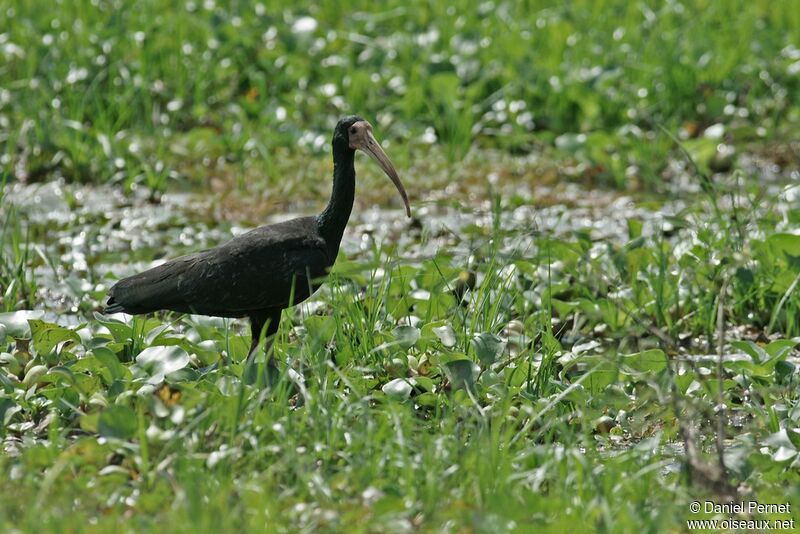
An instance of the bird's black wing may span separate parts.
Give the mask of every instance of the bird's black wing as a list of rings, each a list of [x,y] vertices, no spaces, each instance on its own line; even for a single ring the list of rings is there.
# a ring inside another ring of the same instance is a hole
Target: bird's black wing
[[[284,308],[304,300],[318,287],[330,266],[324,243],[320,240],[303,238],[286,240],[268,245],[257,242],[252,246],[223,247],[195,262],[182,278],[178,286],[178,290],[187,306],[195,313],[214,315],[243,315],[248,312],[269,308]]]
[[[262,227],[242,235],[217,248],[179,258],[134,276],[119,281],[110,291],[107,312],[145,313],[161,309],[167,309],[181,312],[233,317],[245,315],[252,311],[277,307],[283,308],[303,300],[317,287],[333,261],[328,256],[324,241],[316,234],[310,220],[299,219],[286,223]]]

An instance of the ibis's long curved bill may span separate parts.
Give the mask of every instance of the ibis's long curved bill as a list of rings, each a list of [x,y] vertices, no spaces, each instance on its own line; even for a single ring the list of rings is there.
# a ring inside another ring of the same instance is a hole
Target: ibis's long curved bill
[[[386,174],[393,182],[401,196],[405,205],[407,216],[411,218],[411,211],[407,194],[405,189],[394,166],[373,135],[369,123],[365,121],[355,124],[358,130],[358,134],[355,139],[351,137],[352,147],[362,150],[377,162]]]

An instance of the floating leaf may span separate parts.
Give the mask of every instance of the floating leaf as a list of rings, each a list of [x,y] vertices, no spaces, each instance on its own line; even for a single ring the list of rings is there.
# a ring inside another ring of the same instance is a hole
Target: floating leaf
[[[112,379],[115,380],[120,379],[126,376],[127,370],[120,362],[117,356],[113,351],[106,347],[98,347],[92,350],[92,353],[98,361],[102,363],[109,371]]]
[[[793,449],[797,450],[788,434],[787,430],[784,428],[772,434],[763,440],[764,444],[772,448],[784,447]]]
[[[781,446],[773,453],[772,458],[775,462],[785,462],[790,460],[794,458],[798,455],[798,451],[795,449]]]
[[[149,383],[154,384],[162,382],[167,374],[174,372],[187,366],[189,362],[189,355],[182,347],[174,346],[165,346],[149,347],[143,350],[136,358],[136,363],[150,374]]]
[[[668,362],[666,355],[661,349],[652,349],[641,352],[623,356],[623,362],[627,366],[635,371],[642,372],[648,372],[657,373],[666,369]]]
[[[397,378],[385,384],[382,388],[382,390],[387,396],[396,400],[405,400],[409,398],[413,388],[406,379],[401,378]]]
[[[415,327],[407,325],[397,327],[393,330],[393,334],[399,345],[404,349],[409,349],[420,339],[420,330]]]
[[[768,243],[776,252],[784,254],[794,257],[800,256],[800,235],[785,233],[774,233],[767,240]]]
[[[0,428],[4,427],[9,424],[14,414],[18,412],[22,411],[22,407],[16,404],[13,400],[5,398],[0,398]]]
[[[474,390],[475,384],[475,379],[480,370],[476,364],[470,360],[464,359],[449,361],[443,365],[444,371],[451,384],[454,389],[463,389]]]
[[[115,342],[124,343],[133,338],[133,329],[127,324],[117,320],[107,318],[100,314],[96,313],[93,315],[97,321],[108,329],[112,336]]]
[[[456,337],[454,329],[448,324],[438,327],[432,328],[433,332],[438,338],[445,347],[450,348],[454,347],[456,343]]]
[[[775,374],[778,382],[782,382],[786,380],[793,375],[795,371],[795,367],[794,363],[787,361],[778,361],[775,366]]]
[[[27,371],[24,378],[22,382],[26,387],[29,387],[37,382],[39,378],[43,376],[47,371],[47,367],[44,365],[34,365]]]
[[[495,362],[502,354],[507,343],[494,334],[488,333],[482,333],[477,335],[473,338],[472,343],[475,349],[477,357],[483,366],[488,366]]]
[[[100,436],[122,439],[129,439],[135,435],[138,426],[136,415],[132,409],[126,406],[120,405],[112,405],[104,410],[99,416],[97,423],[97,429]]]
[[[760,346],[750,341],[737,341],[731,341],[731,346],[735,347],[751,357],[755,363],[760,363],[767,360],[769,358],[769,354]]]
[[[40,320],[30,319],[29,322],[33,346],[39,356],[45,356],[51,353],[58,344],[64,341],[72,341],[76,343],[80,343],[80,338],[77,333],[70,329],[54,324],[45,322]]]
[[[766,346],[764,347],[764,351],[772,358],[785,358],[790,352],[793,349],[798,345],[797,341],[790,339],[780,339],[771,342]]]
[[[6,332],[8,336],[16,338],[29,338],[31,334],[30,327],[28,321],[32,319],[40,319],[45,313],[40,310],[20,310],[14,312],[0,313],[0,323],[6,327]]]
[[[584,383],[585,387],[594,395],[603,391],[611,384],[617,381],[619,374],[617,367],[613,362],[608,361],[604,361],[594,368],[590,375]]]

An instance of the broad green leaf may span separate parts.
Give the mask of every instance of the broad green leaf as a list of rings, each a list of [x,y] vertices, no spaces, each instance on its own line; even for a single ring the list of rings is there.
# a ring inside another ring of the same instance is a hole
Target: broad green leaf
[[[430,392],[434,391],[435,387],[434,381],[431,378],[423,376],[418,376],[411,379],[412,383],[419,388],[424,390]]]
[[[150,376],[148,382],[152,384],[161,383],[164,379],[165,375],[186,367],[189,362],[189,355],[184,349],[178,346],[157,346],[144,349],[136,358],[137,365],[143,368]]]
[[[772,459],[777,462],[786,462],[794,458],[798,455],[798,451],[796,449],[780,446],[772,455]]]
[[[601,393],[611,384],[617,381],[619,374],[617,366],[612,361],[604,361],[596,367],[592,369],[591,374],[583,383],[586,388],[593,394]]]
[[[501,356],[506,346],[506,342],[494,334],[488,333],[479,333],[473,338],[472,342],[479,360],[484,367],[490,366],[493,363]]]
[[[0,428],[4,427],[10,423],[11,419],[15,413],[22,411],[22,407],[16,404],[13,400],[6,398],[0,398]]]
[[[420,394],[415,397],[414,402],[422,406],[435,406],[437,402],[437,395],[433,393],[429,392],[425,392]]]
[[[768,237],[767,242],[777,253],[795,257],[800,256],[800,235],[785,233],[775,233]]]
[[[763,441],[764,445],[774,448],[784,447],[793,449],[797,450],[795,446],[788,434],[787,430],[783,427],[782,429],[766,437]]]
[[[117,320],[107,318],[98,313],[94,313],[94,317],[97,321],[108,329],[112,336],[115,342],[122,343],[126,343],[133,338],[133,329],[127,324]]]
[[[651,349],[641,352],[632,354],[624,355],[621,361],[628,367],[639,372],[646,372],[657,373],[666,369],[668,362],[666,355],[661,349]]]
[[[40,378],[46,374],[48,369],[45,365],[35,365],[29,368],[22,382],[27,388],[37,383]]]
[[[97,432],[98,428],[99,413],[92,413],[81,416],[79,423],[81,429],[87,432]]]
[[[776,377],[779,382],[782,382],[793,375],[795,371],[795,364],[791,362],[787,361],[778,361],[776,364],[774,369]]]
[[[772,358],[785,358],[791,350],[795,348],[798,344],[797,340],[789,339],[780,339],[771,342],[762,349]]]
[[[463,389],[474,390],[476,377],[480,370],[476,364],[470,360],[466,359],[460,359],[447,362],[443,366],[445,374],[451,383],[453,389]]]
[[[99,362],[101,362],[108,370],[113,381],[125,377],[128,373],[126,367],[121,364],[117,356],[113,351],[106,347],[97,347],[91,352]]]
[[[136,433],[138,426],[136,414],[131,408],[121,405],[111,405],[100,413],[97,423],[97,430],[100,436],[121,439],[131,439]]]
[[[305,319],[304,326],[309,336],[321,344],[326,344],[330,342],[336,331],[336,320],[331,316],[313,315]]]
[[[45,313],[40,310],[21,310],[13,312],[0,313],[0,324],[5,326],[7,336],[18,338],[29,338],[31,334],[30,327],[28,321],[32,319],[40,319]]]
[[[405,400],[409,398],[413,388],[406,379],[401,378],[397,378],[385,384],[382,388],[382,390],[387,396],[396,400]]]
[[[642,235],[643,225],[642,220],[633,218],[628,218],[627,222],[629,238],[632,240],[638,238]]]
[[[433,332],[445,347],[450,348],[454,347],[456,343],[456,335],[454,330],[452,326],[446,323],[445,325],[438,327],[433,328]]]
[[[515,366],[514,364],[505,367],[503,370],[504,377],[509,386],[521,386],[534,378],[537,371],[528,361],[518,361]]]
[[[731,345],[747,354],[752,358],[754,362],[759,363],[766,361],[769,357],[769,354],[762,347],[751,341],[737,341],[731,341]]]
[[[415,345],[415,343],[420,339],[420,330],[415,327],[407,325],[396,327],[393,331],[393,335],[400,346],[404,349],[408,349]]]
[[[58,344],[64,341],[72,341],[78,344],[81,342],[80,338],[77,333],[70,329],[54,324],[45,322],[40,320],[30,319],[29,323],[32,336],[32,340],[33,346],[39,356],[45,356],[51,353]]]

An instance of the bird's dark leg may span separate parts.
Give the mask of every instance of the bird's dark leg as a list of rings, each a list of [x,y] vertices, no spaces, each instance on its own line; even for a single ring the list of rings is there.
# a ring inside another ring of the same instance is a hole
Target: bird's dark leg
[[[265,345],[265,354],[268,355],[266,373],[267,383],[271,384],[277,380],[278,372],[278,367],[272,350],[273,336],[278,330],[280,318],[281,310],[277,310],[272,312],[258,312],[250,315],[252,340],[251,345],[246,362],[246,366],[253,370],[262,331],[264,331]]]

